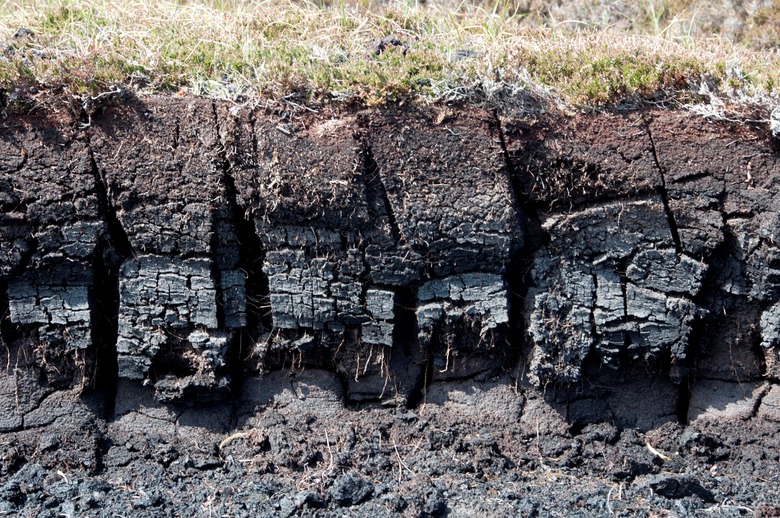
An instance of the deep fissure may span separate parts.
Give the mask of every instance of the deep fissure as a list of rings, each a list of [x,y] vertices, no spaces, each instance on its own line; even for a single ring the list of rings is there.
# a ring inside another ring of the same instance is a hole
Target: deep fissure
[[[691,394],[691,374],[690,370],[695,356],[699,348],[699,341],[695,338],[698,334],[698,329],[692,329],[689,334],[686,349],[685,365],[680,366],[679,380],[678,384],[679,388],[676,405],[676,411],[678,422],[684,425],[688,422]],[[654,163],[658,171],[661,183],[660,188],[660,194],[677,254],[682,254],[683,248],[676,220],[670,205],[669,194],[667,187],[665,170],[660,161],[651,128],[651,121],[644,120],[645,126],[650,143]],[[700,319],[696,319],[695,325],[700,328],[702,324]]]
[[[411,362],[421,362],[422,366],[407,399],[406,406],[410,409],[415,409],[423,402],[433,377],[433,350],[432,346],[423,351],[420,347],[418,335],[418,324],[415,309],[417,305],[417,291],[413,286],[400,287],[396,292],[395,312],[396,322],[393,333],[394,349],[399,348],[406,359]]]
[[[492,112],[494,123],[498,135],[501,151],[511,189],[512,197],[523,233],[523,244],[515,249],[511,255],[504,278],[509,290],[509,325],[508,336],[513,364],[517,365],[529,359],[533,346],[528,339],[523,310],[528,292],[532,283],[530,276],[534,263],[535,256],[549,238],[543,230],[538,208],[531,198],[521,188],[517,177],[519,173],[508,151],[504,129],[501,118],[497,112]]]
[[[650,122],[645,120],[645,126],[650,143],[653,159],[656,167],[659,173],[661,183],[660,188],[660,194],[669,226],[671,234],[676,250],[678,254],[682,253],[682,245],[676,220],[673,212],[670,206],[669,197],[664,169],[660,162],[650,126]]]
[[[382,180],[378,165],[375,160],[370,146],[367,142],[363,142],[363,163],[362,167],[364,180],[366,187],[366,194],[369,208],[377,212],[375,215],[378,219],[386,217],[390,225],[391,234],[394,242],[397,243],[401,240],[401,232],[383,180]]]
[[[270,311],[270,295],[268,279],[262,269],[265,256],[265,251],[252,221],[246,218],[246,213],[239,204],[237,187],[231,171],[231,165],[228,158],[225,143],[221,142],[219,153],[222,181],[224,185],[224,193],[230,216],[230,222],[236,234],[241,265],[245,273],[245,301],[246,321],[244,327],[233,331],[233,343],[228,359],[231,378],[231,387],[232,399],[235,405],[240,395],[245,373],[245,360],[253,351],[253,346],[272,326]],[[223,124],[213,102],[214,117],[218,124]],[[215,231],[215,240],[219,240]],[[243,348],[249,346],[249,351]],[[252,131],[254,141],[254,128]]]
[[[119,274],[122,263],[133,255],[129,239],[117,217],[116,212],[110,201],[105,180],[101,174],[93,152],[89,145],[89,137],[87,133],[87,148],[91,168],[94,178],[94,186],[100,212],[106,227],[106,232],[102,237],[94,253],[94,276],[91,308],[92,342],[96,350],[96,367],[95,371],[97,388],[106,391],[106,415],[113,415],[118,379],[118,353],[117,349],[120,300],[119,283]]]

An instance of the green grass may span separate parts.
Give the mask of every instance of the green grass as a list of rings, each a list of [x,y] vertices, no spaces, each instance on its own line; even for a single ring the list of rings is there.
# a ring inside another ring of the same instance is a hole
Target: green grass
[[[287,1],[233,1],[189,2],[86,0],[51,0],[47,1],[1,1],[0,12],[0,88],[14,96],[45,93],[86,97],[126,87],[149,92],[185,92],[230,99],[290,99],[312,105],[355,103],[372,106],[390,101],[405,102],[465,101],[512,108],[530,102],[572,107],[600,107],[629,102],[688,103],[701,101],[700,85],[707,83],[710,92],[736,104],[758,100],[766,105],[775,97],[780,67],[773,45],[757,46],[767,35],[734,43],[705,32],[693,20],[706,18],[687,1],[676,7],[658,0],[647,0],[622,18],[603,10],[599,21],[583,10],[583,19],[561,22],[504,0],[491,6],[335,3],[330,5]],[[373,53],[377,40],[393,35],[407,45]],[[769,28],[776,15],[762,11],[757,14]],[[20,26],[35,32],[33,36],[13,37]],[[592,5],[585,0],[574,6]]]

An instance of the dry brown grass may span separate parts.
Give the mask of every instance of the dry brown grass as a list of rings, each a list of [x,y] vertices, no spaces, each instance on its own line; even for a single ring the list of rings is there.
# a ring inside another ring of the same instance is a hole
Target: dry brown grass
[[[559,4],[501,0],[492,6],[361,2],[317,4],[281,0],[249,1],[172,2],[157,0],[51,0],[47,1],[1,1],[0,10],[0,85],[12,100],[44,91],[83,97],[129,88],[141,91],[176,91],[184,87],[193,93],[231,99],[286,98],[313,105],[332,103],[380,104],[389,101],[470,101],[513,111],[539,110],[549,106],[598,107],[640,103],[707,103],[711,112],[727,113],[732,107],[773,104],[780,73],[773,45],[755,43],[768,35],[747,39],[746,22],[742,22],[742,44],[706,32],[702,7],[688,0],[677,0],[675,5],[649,0],[637,3],[584,0]],[[390,36],[404,45],[387,45],[383,53],[376,52],[376,42]],[[758,15],[753,15],[751,28],[756,33]],[[16,33],[23,26],[34,34]],[[763,20],[774,20],[773,10]]]

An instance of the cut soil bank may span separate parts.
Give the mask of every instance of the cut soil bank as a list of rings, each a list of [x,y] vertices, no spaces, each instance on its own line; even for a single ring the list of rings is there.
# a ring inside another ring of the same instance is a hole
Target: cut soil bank
[[[331,114],[275,112],[198,99],[150,97],[105,103],[86,121],[51,113],[14,114],[0,122],[0,299],[6,367],[0,375],[0,513],[30,515],[316,515],[501,516],[691,514],[706,510],[727,516],[780,514],[780,193],[780,153],[768,133],[742,125],[708,122],[685,113],[654,111],[513,121],[477,109],[389,107]]]

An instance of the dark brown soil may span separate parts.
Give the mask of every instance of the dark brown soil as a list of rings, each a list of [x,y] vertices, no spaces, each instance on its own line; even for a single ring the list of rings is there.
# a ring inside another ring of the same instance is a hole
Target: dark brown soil
[[[650,111],[510,121],[469,107],[387,108],[335,113],[270,110],[190,98],[117,98],[84,118],[37,110],[0,119],[0,335],[6,364],[0,375],[0,516],[780,516],[780,158],[777,143],[763,127],[707,121],[684,112]]]

